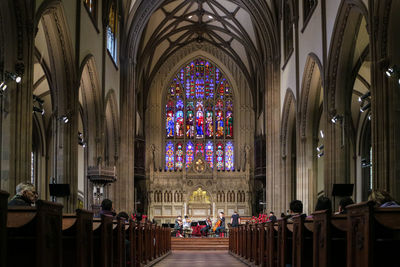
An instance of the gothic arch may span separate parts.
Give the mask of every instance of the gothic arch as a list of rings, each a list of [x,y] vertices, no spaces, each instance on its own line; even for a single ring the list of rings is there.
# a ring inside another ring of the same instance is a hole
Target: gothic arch
[[[83,111],[82,117],[85,131],[84,138],[87,143],[88,164],[95,165],[99,156],[101,156],[102,150],[101,152],[100,143],[102,139],[102,127],[101,116],[103,108],[102,109],[101,91],[95,61],[93,55],[87,55],[81,64],[80,71],[79,103],[82,105]]]
[[[119,151],[119,118],[117,101],[115,91],[111,89],[108,92],[105,101],[105,124],[106,136],[105,147],[106,145],[105,159],[106,163],[111,166],[116,164],[118,159]]]
[[[299,195],[305,202],[305,208],[309,210],[313,210],[316,198],[318,193],[324,191],[323,169],[323,165],[325,157],[323,157],[324,150],[318,153],[317,148],[323,145],[325,128],[324,115],[324,93],[323,84],[322,65],[319,59],[315,54],[311,53],[308,56],[304,69],[300,98],[299,115],[299,130],[300,134],[299,139],[301,141],[299,145],[299,155],[301,155],[301,162],[299,162],[299,178],[302,183],[306,183],[311,185],[307,188],[300,189]]]
[[[368,34],[367,40],[371,39],[370,32],[369,15],[368,10],[364,3],[360,0],[342,0],[339,9],[332,35],[328,59],[325,76],[326,80],[324,88],[324,107],[326,128],[324,150],[324,163],[325,161],[324,174],[325,180],[324,190],[327,195],[330,195],[333,183],[354,183],[355,175],[354,144],[354,130],[352,124],[352,96],[354,84],[354,68],[357,64],[359,55],[356,53],[356,49],[360,50],[357,37],[361,29],[362,23],[365,23],[365,30]],[[331,123],[331,119],[336,115],[340,115],[344,118],[336,123]]]
[[[77,159],[78,107],[78,93],[77,72],[74,61],[74,54],[71,40],[62,2],[58,0],[49,0],[42,3],[39,7],[34,19],[34,25],[38,32],[35,38],[43,38],[44,41],[39,48],[40,52],[44,51],[42,60],[44,60],[51,71],[51,75],[50,79],[52,84],[53,106],[56,107],[53,111],[57,129],[53,132],[57,133],[57,137],[53,140],[62,140],[63,144],[62,148],[58,148],[55,155],[53,157],[55,161],[51,176],[56,177],[58,183],[70,183],[71,191],[71,195],[68,200],[64,200],[64,207],[66,212],[72,212],[77,206]],[[61,115],[69,117],[69,122],[66,124],[60,122]]]
[[[297,145],[296,138],[297,140],[296,127],[296,100],[293,92],[289,87],[286,92],[285,98],[283,106],[283,111],[281,123],[281,144],[282,170],[282,179],[280,182],[281,186],[280,187],[281,192],[280,192],[282,204],[282,207],[288,207],[291,200],[296,199],[297,170],[296,157]]]

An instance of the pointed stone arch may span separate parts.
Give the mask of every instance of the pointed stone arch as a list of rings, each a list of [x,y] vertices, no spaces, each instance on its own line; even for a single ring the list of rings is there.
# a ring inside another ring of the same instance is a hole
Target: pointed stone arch
[[[51,176],[56,178],[57,183],[66,183],[70,184],[71,192],[71,196],[63,201],[65,212],[73,212],[77,206],[77,158],[78,92],[77,72],[71,39],[62,1],[56,0],[49,0],[43,2],[39,7],[34,20],[34,24],[35,28],[42,28],[45,41],[43,44],[47,54],[47,64],[51,70],[52,93],[54,94],[53,101],[53,105],[58,108],[53,110],[56,129],[55,129],[57,144],[58,148],[53,158],[55,161]],[[66,116],[70,119],[67,124],[61,123],[59,119],[62,116]]]
[[[280,196],[281,194],[280,201],[281,201],[280,205],[283,211],[285,207],[288,207],[291,200],[296,199],[296,183],[297,185],[296,176],[296,149],[297,145],[296,138],[297,140],[296,127],[296,113],[297,107],[295,96],[292,90],[289,87],[286,91],[283,107],[281,125],[281,132],[280,136],[281,144],[282,170],[282,174],[280,184]]]
[[[300,183],[304,183],[310,185],[307,187],[299,188],[298,196],[304,203],[304,208],[309,211],[313,211],[318,192],[324,191],[324,185],[323,176],[320,174],[321,181],[318,180],[318,168],[323,171],[323,165],[324,157],[317,158],[317,147],[323,144],[323,137],[319,136],[324,133],[324,102],[323,77],[322,73],[323,69],[320,59],[314,54],[310,53],[307,58],[304,68],[299,107],[299,155],[301,155],[301,162],[298,162],[300,168],[298,175]]]
[[[82,106],[83,112],[82,116],[85,131],[84,136],[86,143],[87,141],[88,165],[94,165],[98,162],[98,158],[102,155],[101,143],[102,139],[102,110],[103,112],[101,90],[99,82],[98,73],[96,67],[96,63],[93,55],[89,54],[84,59],[80,68],[80,73],[79,102]]]
[[[108,92],[105,101],[105,129],[106,133],[105,150],[105,158],[106,164],[110,166],[114,165],[118,162],[119,150],[119,117],[117,100],[115,91],[111,89]]]
[[[351,154],[355,141],[351,139],[351,97],[354,82],[353,71],[355,62],[353,62],[354,56],[355,40],[354,36],[357,36],[360,26],[361,20],[365,19],[367,31],[370,35],[369,12],[362,0],[343,0],[340,4],[333,31],[329,52],[325,75],[326,79],[324,89],[324,105],[326,126],[324,162],[326,162],[324,170],[325,184],[325,191],[328,196],[331,194],[333,183],[351,183],[351,170],[353,162]],[[344,116],[343,121],[336,123],[331,123],[331,118],[336,115]]]

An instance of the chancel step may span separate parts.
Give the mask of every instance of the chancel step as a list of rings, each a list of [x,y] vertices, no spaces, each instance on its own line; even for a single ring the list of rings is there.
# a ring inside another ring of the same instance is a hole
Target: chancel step
[[[172,250],[228,250],[229,244],[229,238],[172,238],[171,242],[171,246]]]

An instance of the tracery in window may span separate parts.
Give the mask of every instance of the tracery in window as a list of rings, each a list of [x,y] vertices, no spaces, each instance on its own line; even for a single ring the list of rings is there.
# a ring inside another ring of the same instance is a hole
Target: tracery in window
[[[97,16],[96,17],[97,7],[97,2],[99,1],[95,0],[85,0],[83,1],[87,10],[94,20],[96,20]]]
[[[165,148],[166,158],[165,165],[167,170],[175,169],[180,171],[185,165],[187,169],[193,161],[195,157],[203,157],[208,164],[213,169],[215,165],[218,170],[234,170],[234,106],[232,89],[229,82],[219,68],[210,62],[201,58],[198,58],[180,69],[171,82],[168,88],[165,104],[164,118],[166,130],[165,139]]]
[[[118,44],[117,40],[118,36],[118,23],[117,2],[113,1],[110,8],[109,13],[109,20],[107,28],[107,48],[115,64],[117,64],[118,50],[117,51]]]
[[[309,15],[310,17],[313,10],[316,6],[317,4],[317,0],[303,0],[303,21],[305,22],[309,19]]]
[[[284,56],[286,61],[291,54],[293,50],[293,25],[291,17],[291,8],[289,2],[289,0],[284,0],[283,9],[283,22],[284,42]]]

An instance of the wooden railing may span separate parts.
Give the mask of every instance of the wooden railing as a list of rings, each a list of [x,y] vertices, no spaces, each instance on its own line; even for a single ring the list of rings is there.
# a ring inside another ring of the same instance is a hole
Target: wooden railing
[[[115,220],[111,217],[104,216],[100,219],[93,219],[93,213],[85,210],[77,210],[75,214],[62,214],[62,205],[45,201],[38,200],[35,207],[7,207],[8,194],[0,190],[0,266],[29,266],[52,267],[62,266],[95,267],[99,266],[106,267],[130,267],[143,266],[159,259],[170,251],[171,245],[170,229],[151,224],[137,224],[133,222],[126,223],[122,220]]]
[[[284,267],[288,265],[295,266],[333,267],[338,266],[356,267],[361,266],[365,267],[382,266],[398,266],[398,253],[400,246],[400,208],[374,208],[372,202],[365,202],[347,207],[348,215],[332,215],[326,211],[315,212],[312,217],[307,218],[303,215],[294,217],[290,220],[282,219],[275,223],[251,224],[243,225],[230,230],[229,250],[231,254],[250,265],[255,266]]]

